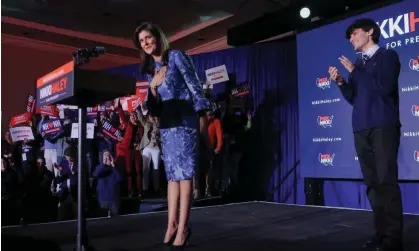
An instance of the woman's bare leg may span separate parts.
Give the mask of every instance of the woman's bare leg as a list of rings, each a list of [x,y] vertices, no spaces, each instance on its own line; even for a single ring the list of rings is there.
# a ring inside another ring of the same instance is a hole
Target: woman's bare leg
[[[168,192],[167,190],[168,198],[168,224],[167,229],[164,240],[164,243],[168,243],[172,237],[178,226],[177,218],[178,214],[179,197],[180,191],[180,182],[173,182],[169,181],[168,184]]]
[[[180,182],[180,205],[179,222],[177,235],[175,240],[172,244],[179,246],[184,244],[186,236],[186,234],[188,230],[188,224],[191,204],[192,182],[192,180],[185,180]]]

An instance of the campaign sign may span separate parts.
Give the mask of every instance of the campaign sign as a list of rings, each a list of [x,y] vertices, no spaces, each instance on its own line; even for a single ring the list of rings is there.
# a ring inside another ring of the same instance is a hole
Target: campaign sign
[[[148,81],[144,81],[138,80],[136,83],[136,97],[137,95],[140,99],[140,101],[141,103],[145,101],[147,94],[148,87],[149,85]]]
[[[86,139],[94,139],[94,124],[92,123],[86,123]],[[78,138],[79,133],[78,130],[79,124],[77,123],[72,123],[71,134],[70,138]]]
[[[28,112],[25,113],[13,116],[10,121],[9,126],[11,127],[24,126],[31,125],[31,122],[32,114]]]
[[[43,106],[36,109],[36,113],[39,114],[44,115],[48,115],[48,116],[56,118],[60,116],[59,115],[60,112],[56,105],[45,105],[47,106]]]
[[[34,140],[34,137],[33,132],[31,127],[27,126],[20,126],[18,127],[14,127],[9,129],[12,139],[13,142],[22,141],[26,139],[30,140]]]
[[[141,97],[136,96],[132,96],[131,98],[127,100],[127,105],[128,109],[127,107],[128,112],[132,112],[136,110],[143,102],[143,99],[142,101]]]
[[[52,119],[50,120],[45,120],[42,124],[41,129],[41,133],[44,133],[44,138],[48,140],[55,140],[61,137],[64,133],[64,129],[60,119]]]
[[[336,83],[329,78],[328,70],[329,66],[336,66],[346,80],[349,74],[339,61],[337,57],[344,55],[354,63],[361,55],[355,52],[350,42],[345,37],[346,28],[359,18],[370,18],[377,22],[381,32],[379,46],[385,49],[391,49],[397,52],[401,65],[401,70],[399,78],[399,106],[401,126],[401,141],[398,155],[399,179],[408,180],[419,180],[419,13],[419,0],[407,0],[309,31],[297,35],[298,69],[299,113],[300,135],[301,176],[305,177],[326,178],[346,178],[357,179],[362,178],[362,174],[354,144],[354,138],[352,126],[352,107],[343,97]],[[371,107],[370,112],[380,112]]]
[[[235,97],[239,97],[244,96],[250,93],[250,86],[248,82],[246,82],[244,83],[239,85],[239,86],[232,88],[231,93],[232,96]]]
[[[27,100],[26,112],[33,113],[35,109],[35,106],[36,100],[33,96],[29,94]]]
[[[40,107],[56,103],[60,101],[73,96],[74,94],[74,61],[72,61],[38,79],[36,87],[36,97],[37,101],[36,106]]]
[[[215,84],[227,81],[229,80],[228,73],[225,65],[221,65],[210,69],[205,70],[206,78],[209,84]]]
[[[105,119],[102,124],[102,134],[107,138],[113,141],[117,141],[120,139],[118,138],[123,136],[121,130],[120,130],[114,126],[112,124],[110,121]]]
[[[87,117],[88,123],[92,123],[96,118],[97,120],[98,111],[98,107],[100,106],[97,106],[93,107],[88,107],[86,108],[87,112]]]

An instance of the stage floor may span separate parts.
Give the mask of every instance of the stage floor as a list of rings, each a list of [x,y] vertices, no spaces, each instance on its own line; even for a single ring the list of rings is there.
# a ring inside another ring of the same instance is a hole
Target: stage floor
[[[372,229],[372,216],[370,211],[290,205],[262,202],[251,202],[196,208],[192,210],[190,225],[193,232],[188,250],[207,251],[242,250],[292,250],[353,251],[366,249],[361,248],[362,243],[371,237]],[[88,231],[91,243],[97,250],[167,250],[167,247],[157,245],[162,240],[166,226],[167,212],[156,212],[108,218],[88,220]],[[2,235],[22,236],[54,241],[60,245],[63,251],[71,251],[75,247],[76,235],[76,221],[40,224],[22,227],[2,227]],[[405,215],[405,251],[419,251],[419,215]]]

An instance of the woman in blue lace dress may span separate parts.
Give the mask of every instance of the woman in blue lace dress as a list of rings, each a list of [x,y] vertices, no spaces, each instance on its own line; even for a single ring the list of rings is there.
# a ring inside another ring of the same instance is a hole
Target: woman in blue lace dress
[[[201,82],[198,78],[191,60],[183,51],[175,50],[169,50],[169,45],[166,37],[156,25],[148,23],[143,23],[136,29],[134,40],[142,58],[141,71],[148,76],[149,86],[146,103],[149,113],[159,118],[162,147],[162,154],[168,182],[168,226],[163,243],[176,247],[181,247],[186,244],[191,234],[190,228],[188,228],[188,221],[190,210],[192,182],[198,162],[199,132],[206,134],[205,113],[210,107],[210,103],[204,96]],[[178,221],[178,208],[180,208]]]

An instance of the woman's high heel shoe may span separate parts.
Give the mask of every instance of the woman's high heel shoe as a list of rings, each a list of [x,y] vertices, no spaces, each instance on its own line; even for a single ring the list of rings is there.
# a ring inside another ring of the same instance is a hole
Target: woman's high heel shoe
[[[171,245],[171,250],[181,250],[187,247],[188,246],[188,242],[190,238],[192,233],[191,228],[189,228],[187,233],[186,236],[185,240],[183,244],[179,246],[177,245]]]
[[[162,244],[169,246],[171,246],[175,239],[177,234],[177,229],[170,238],[168,242],[162,242]]]

